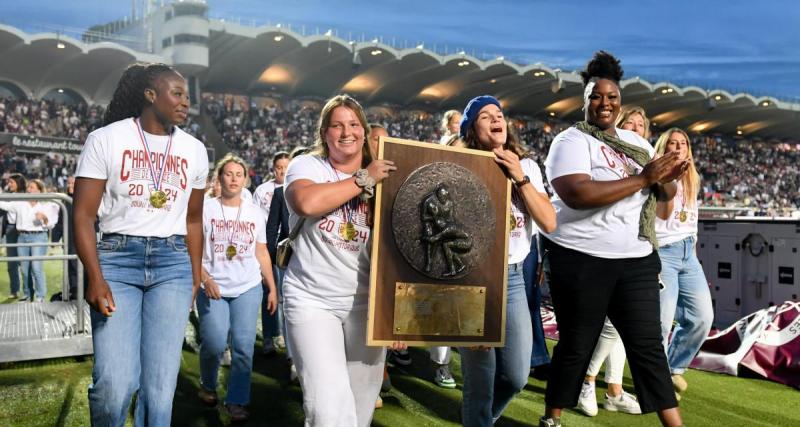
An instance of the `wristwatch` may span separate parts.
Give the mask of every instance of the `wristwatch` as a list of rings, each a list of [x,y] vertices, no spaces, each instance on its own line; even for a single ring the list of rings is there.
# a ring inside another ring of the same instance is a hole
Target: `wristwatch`
[[[529,176],[525,175],[523,179],[518,181],[515,181],[514,184],[516,188],[520,188],[526,184],[531,182]]]
[[[370,176],[367,169],[358,169],[354,176],[356,185],[362,189],[361,199],[367,199],[371,198],[374,194],[374,188],[376,184],[375,179]]]

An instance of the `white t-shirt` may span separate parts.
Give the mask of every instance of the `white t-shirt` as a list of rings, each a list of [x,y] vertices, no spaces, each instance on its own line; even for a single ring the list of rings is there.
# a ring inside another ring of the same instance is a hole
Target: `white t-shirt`
[[[203,212],[204,251],[202,261],[203,267],[220,287],[220,292],[223,297],[236,297],[261,283],[261,274],[260,265],[255,255],[256,243],[266,244],[266,221],[260,209],[251,201],[241,199],[241,213],[237,207],[223,207],[218,198],[205,200]],[[237,254],[231,260],[227,260],[226,251],[229,244],[237,248]],[[239,217],[237,222],[237,212]]]
[[[690,207],[688,197],[685,193],[682,181],[676,181],[677,189],[675,196],[673,200],[674,204],[672,212],[666,221],[656,216],[656,231],[658,242],[660,247],[683,240],[691,236],[696,236],[698,228],[698,211],[699,209],[697,201]],[[683,216],[684,221],[680,221]]]
[[[275,189],[281,187],[283,184],[276,184],[274,179],[263,183],[257,187],[253,195],[253,200],[262,210],[266,216],[268,216],[272,199],[274,194]]]
[[[335,210],[319,217],[306,218],[295,242],[294,253],[287,268],[283,282],[286,305],[300,304],[327,309],[348,309],[367,305],[369,283],[371,231],[367,224],[368,204],[356,197]],[[285,183],[287,189],[297,180],[310,180],[316,183],[326,183],[349,179],[351,175],[335,171],[327,159],[312,155],[301,155],[292,160],[288,168]],[[348,220],[355,226],[356,236],[351,240],[346,240],[347,234],[343,232]],[[289,222],[292,229],[300,218],[289,206]]]
[[[515,220],[515,225],[510,234],[509,239],[508,264],[515,264],[524,261],[530,251],[532,237],[538,233],[538,228],[525,207],[524,202],[516,188],[512,184],[512,203],[511,210]],[[532,184],[538,193],[546,194],[542,179],[542,175],[538,166],[531,158],[524,158],[520,162],[523,171],[530,179]]]
[[[545,234],[547,238],[564,247],[598,257],[615,259],[643,257],[649,255],[653,249],[649,241],[639,239],[639,219],[642,208],[650,193],[650,189],[644,189],[609,206],[591,209],[572,209],[565,204],[556,193],[551,200],[557,215],[557,228],[553,233]],[[643,168],[634,161],[619,153],[606,144],[571,126],[557,135],[552,144],[545,163],[547,179],[551,183],[558,177],[574,174],[590,175],[594,181],[609,181],[622,179],[628,177],[630,172],[640,173]],[[652,158],[654,151],[648,142],[634,132],[617,128],[616,132],[620,139],[630,144],[646,149]]]
[[[6,221],[8,224],[15,225],[17,216],[15,212],[11,211],[6,211]]]
[[[50,202],[37,202],[34,206],[27,201],[8,201],[6,202],[0,202],[0,209],[5,210],[10,214],[13,213],[16,217],[16,228],[19,231],[36,232],[43,232],[54,228],[58,220],[60,208],[56,203]],[[36,213],[43,213],[48,219],[46,224],[36,218]]]
[[[153,186],[153,181],[143,145],[135,121],[131,118],[118,121],[96,130],[88,136],[78,161],[76,176],[103,180],[107,181],[98,215],[100,232],[115,233],[147,237],[166,237],[186,234],[186,212],[190,194],[193,189],[204,189],[208,170],[208,161],[206,149],[200,141],[176,127],[173,133],[172,149],[166,163],[161,188],[167,195],[167,202],[161,209],[150,206],[149,199]],[[153,163],[156,175],[160,173],[169,136],[144,133],[151,152],[151,159],[159,159]]]
[[[241,194],[240,196],[243,200],[252,201],[254,200],[253,195],[250,191],[250,190],[246,188],[242,188]]]

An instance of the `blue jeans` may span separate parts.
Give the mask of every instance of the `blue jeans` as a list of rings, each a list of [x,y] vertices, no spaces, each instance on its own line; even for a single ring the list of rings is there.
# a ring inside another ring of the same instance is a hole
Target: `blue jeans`
[[[132,395],[137,392],[134,426],[170,426],[174,393],[181,361],[181,349],[192,298],[192,271],[184,237],[175,235],[168,238],[150,238],[112,234],[103,236],[96,246],[102,273],[110,288],[116,307],[111,317],[105,317],[91,309],[94,353],[93,382],[88,391],[92,426],[124,426]]]
[[[267,300],[268,292],[263,294],[262,303],[262,310],[261,315],[264,341],[282,334],[285,338],[285,325],[283,311],[283,292],[282,285],[284,271],[273,264],[273,275],[278,295],[279,306],[274,314],[270,314],[267,305]]]
[[[43,261],[21,261],[20,265],[22,272],[23,291],[26,298],[33,299],[35,290],[35,297],[38,299],[45,299],[47,292],[47,287],[45,275],[43,268]],[[39,243],[44,244],[48,243],[48,236],[47,232],[40,232],[30,233],[20,232],[18,236],[18,243]],[[47,245],[42,246],[24,247],[17,248],[17,254],[20,256],[42,256],[47,254]]]
[[[522,263],[508,266],[505,347],[492,348],[487,351],[460,348],[464,383],[463,390],[462,426],[491,426],[501,415],[504,409],[517,393],[521,391],[527,383],[530,367],[532,341],[531,318],[525,293],[525,286],[522,270]]]
[[[207,297],[203,291],[198,293],[197,302],[202,340],[200,347],[200,360],[201,384],[207,390],[216,391],[220,363],[222,355],[227,347],[229,334],[232,354],[230,373],[225,401],[230,404],[247,405],[250,399],[251,372],[258,314],[263,292],[261,282],[237,297],[214,300]]]
[[[21,289],[20,280],[20,263],[17,261],[9,261],[7,264],[7,269],[9,277],[10,287],[10,291],[12,295],[19,295]],[[11,244],[18,243],[18,233],[15,224],[6,224],[5,229],[5,233],[6,243]],[[17,247],[9,247],[7,250],[7,257],[14,257],[18,256]]]
[[[665,287],[660,293],[662,337],[670,368],[671,374],[683,374],[707,337],[713,321],[713,312],[712,301],[708,284],[696,255],[694,237],[689,237],[683,240],[658,248],[662,264],[661,277]],[[670,342],[669,335],[674,321],[676,322]]]
[[[540,309],[541,305],[541,290],[538,283],[538,247],[536,235],[532,240],[530,251],[528,255],[523,262],[523,274],[525,282],[525,289],[532,322],[532,327],[533,341],[531,359],[531,367],[535,367],[548,364],[550,363],[550,357],[546,346]]]

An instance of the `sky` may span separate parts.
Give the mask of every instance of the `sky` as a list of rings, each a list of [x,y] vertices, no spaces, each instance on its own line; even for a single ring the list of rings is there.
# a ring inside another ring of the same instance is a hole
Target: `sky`
[[[423,41],[427,48],[462,50],[479,55],[501,56],[520,64],[540,63],[565,70],[580,69],[597,49],[608,50],[620,58],[627,77],[639,76],[652,82],[660,81],[769,96],[800,102],[800,0],[620,0],[603,2],[582,0],[397,0],[393,1],[375,0],[208,0],[210,17],[249,22],[290,24],[294,30],[304,25],[307,31],[335,29],[342,38],[381,37],[385,43],[392,40],[414,46]],[[0,0],[0,22],[34,32],[62,28],[80,31],[92,25],[111,21],[131,14],[131,0],[72,0],[68,2],[51,0]]]

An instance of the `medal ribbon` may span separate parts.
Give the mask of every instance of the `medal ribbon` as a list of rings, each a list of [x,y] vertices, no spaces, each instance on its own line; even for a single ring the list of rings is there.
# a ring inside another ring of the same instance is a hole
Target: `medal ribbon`
[[[167,163],[167,159],[171,151],[173,133],[170,133],[166,150],[164,154],[164,159],[162,163],[160,173],[156,179],[155,169],[152,162],[150,149],[138,118],[133,120],[136,124],[139,136],[145,151],[148,166],[151,173],[151,177],[154,185],[155,191],[160,191],[166,164]]]
[[[682,183],[680,184],[681,196],[681,201],[682,205],[681,206],[681,210],[685,210],[686,204],[686,196]]]
[[[352,199],[344,203],[341,208],[345,217],[346,223],[352,223],[352,215],[353,209],[349,204],[355,199],[361,200],[357,196]],[[340,181],[339,172],[333,166],[328,158],[328,162],[335,175],[337,183]]]
[[[228,232],[228,246],[233,246],[233,236],[234,232],[227,229],[229,229],[227,221],[225,217],[224,206],[219,197],[218,199],[222,214],[226,232]],[[232,228],[235,228],[236,224],[238,224],[240,218],[241,208],[243,202],[240,198],[240,203],[238,207],[237,212],[236,219]]]

